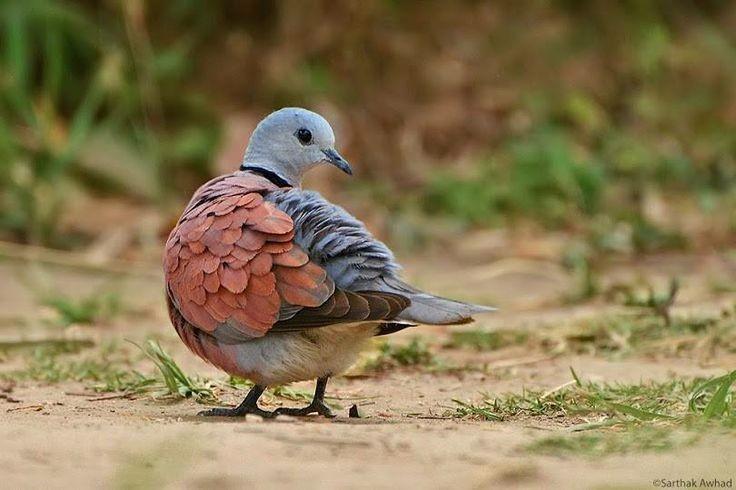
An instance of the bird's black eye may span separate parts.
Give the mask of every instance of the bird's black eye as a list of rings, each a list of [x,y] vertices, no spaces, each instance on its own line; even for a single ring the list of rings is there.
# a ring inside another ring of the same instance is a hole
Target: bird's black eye
[[[305,128],[299,128],[295,134],[298,139],[303,145],[307,145],[311,143],[312,141],[312,132]]]

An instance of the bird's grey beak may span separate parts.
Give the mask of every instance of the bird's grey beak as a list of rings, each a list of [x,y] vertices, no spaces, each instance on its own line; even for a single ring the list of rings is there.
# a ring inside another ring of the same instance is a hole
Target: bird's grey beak
[[[352,176],[353,172],[350,165],[336,150],[332,148],[324,149],[322,151],[326,157],[326,160],[331,164],[335,166],[347,174]]]

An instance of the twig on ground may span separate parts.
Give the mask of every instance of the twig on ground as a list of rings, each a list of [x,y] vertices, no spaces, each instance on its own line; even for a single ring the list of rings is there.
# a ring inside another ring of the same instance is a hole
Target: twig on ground
[[[11,408],[6,410],[6,412],[11,412],[24,410],[28,410],[39,411],[44,409],[44,405],[28,405],[26,406],[17,407]]]
[[[158,269],[153,267],[146,267],[146,264],[117,260],[102,264],[91,261],[89,257],[83,254],[58,250],[37,246],[0,241],[0,258],[6,258],[57,265],[74,268],[108,273],[154,277],[159,277]]]
[[[125,392],[125,393],[110,395],[96,397],[92,398],[88,398],[87,401],[100,401],[125,398],[126,399],[133,399],[133,393],[129,392]]]
[[[539,356],[527,358],[521,358],[502,360],[495,363],[488,364],[486,368],[491,369],[507,368],[525,365],[551,360],[557,357],[557,355],[547,355],[545,356]]]
[[[579,383],[575,380],[571,380],[556,387],[544,393],[540,398],[541,399],[539,400],[544,399],[560,390],[565,388],[568,386],[573,385]]]

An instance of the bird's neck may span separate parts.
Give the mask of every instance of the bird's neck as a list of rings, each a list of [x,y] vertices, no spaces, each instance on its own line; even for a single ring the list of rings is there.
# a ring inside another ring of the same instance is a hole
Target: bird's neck
[[[264,145],[259,135],[254,133],[245,152],[240,169],[243,170],[247,168],[257,169],[256,172],[261,172],[263,176],[270,175],[274,176],[285,182],[287,186],[296,187],[300,187],[304,171],[298,163],[293,161],[293,156],[284,154],[276,149],[271,148],[267,145]]]
[[[264,177],[278,187],[299,187],[301,182],[297,181],[295,183],[288,180],[275,171],[269,168],[265,165],[243,163],[240,167],[240,171],[247,171]]]

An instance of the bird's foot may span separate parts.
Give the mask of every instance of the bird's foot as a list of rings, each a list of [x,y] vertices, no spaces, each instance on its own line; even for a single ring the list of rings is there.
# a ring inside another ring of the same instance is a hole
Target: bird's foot
[[[264,418],[272,418],[277,415],[275,411],[271,411],[271,412],[263,410],[256,406],[248,407],[239,407],[241,406],[233,408],[214,408],[198,412],[197,416],[214,417],[243,417],[248,414],[252,414],[260,416]]]
[[[274,415],[306,416],[315,413],[323,416],[327,418],[334,418],[336,416],[328,406],[322,400],[315,400],[308,406],[301,408],[297,408],[281,407],[274,410]]]

